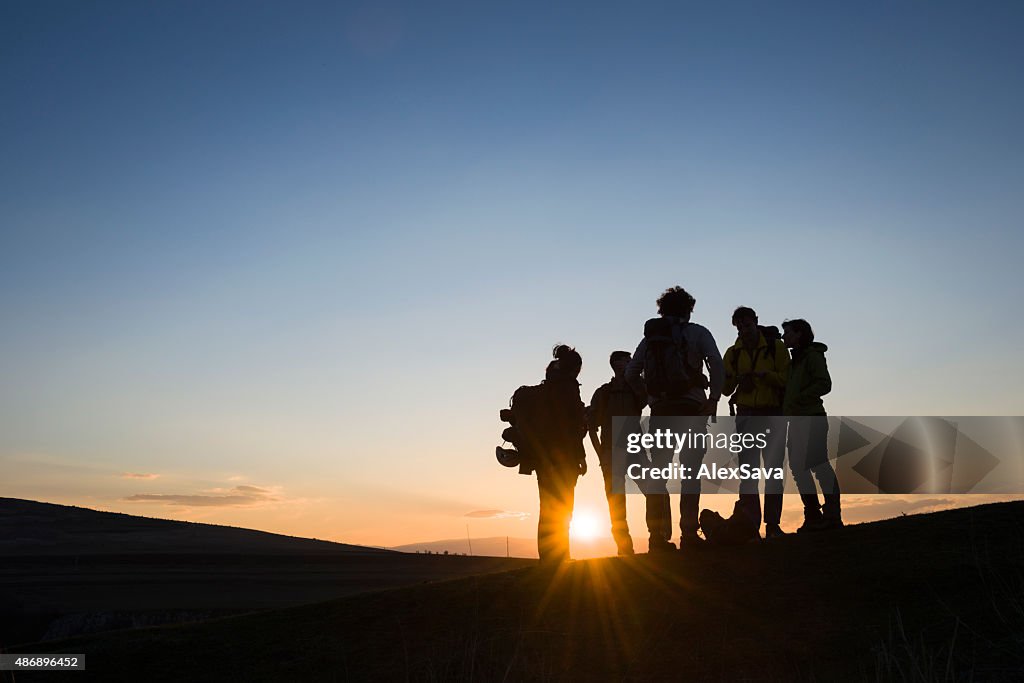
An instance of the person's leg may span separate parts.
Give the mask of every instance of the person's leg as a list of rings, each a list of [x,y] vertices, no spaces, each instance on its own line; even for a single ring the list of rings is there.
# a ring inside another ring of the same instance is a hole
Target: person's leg
[[[669,495],[664,481],[646,482],[645,501],[645,518],[650,540],[654,542],[666,543],[670,538],[671,534],[669,525],[671,512],[669,506]]]
[[[758,487],[759,479],[740,479],[738,506],[742,508],[749,519],[756,519],[758,528],[760,526],[761,516],[761,507]],[[740,406],[736,420],[736,435],[755,435],[759,433],[763,421],[759,416],[750,414]],[[753,445],[742,450],[738,455],[738,465],[746,465],[750,468],[759,468],[761,460],[760,449]]]
[[[562,551],[562,561],[571,559],[570,552],[570,526],[574,510],[574,501],[575,487],[579,476],[574,473],[565,473],[560,482],[558,516],[558,539],[559,547]]]
[[[783,494],[785,486],[784,472],[785,460],[786,422],[782,417],[769,416],[763,419],[762,426],[766,434],[766,447],[762,452],[764,467],[770,469],[778,468],[783,471],[783,479],[768,478],[765,482],[764,511],[764,520],[766,527],[771,527],[775,530],[779,530],[783,505]]]
[[[543,563],[564,561],[569,559],[569,525],[571,520],[574,496],[575,477],[568,477],[564,473],[545,468],[537,471],[540,505],[538,524],[538,553]]]
[[[809,418],[805,416],[795,416],[789,420],[788,437],[788,452],[790,469],[804,506],[804,523],[799,530],[808,530],[819,522],[821,516],[820,506],[814,481],[807,465],[808,444],[810,435],[810,425]]]
[[[539,499],[539,507],[537,533],[538,554],[542,563],[557,561],[558,544],[556,539],[557,527],[555,520],[555,512],[557,505],[557,499],[552,489],[552,483],[549,475],[545,470],[537,469],[537,476]]]
[[[825,416],[810,418],[810,434],[808,451],[810,468],[820,487],[824,498],[824,505],[822,509],[823,520],[821,526],[825,528],[832,528],[844,526],[841,517],[840,488],[834,468],[828,458],[827,446],[828,430],[828,422]]]
[[[691,478],[681,480],[680,513],[681,546],[699,541],[697,536],[701,480],[697,475],[706,453],[706,445],[702,440],[699,446],[682,449],[679,455],[680,465],[685,467]],[[700,439],[707,434],[707,416],[698,416],[690,414],[682,422],[685,432],[689,432]]]
[[[672,533],[670,500],[665,480],[659,479],[652,479],[645,482],[644,487],[646,510],[646,519],[649,535],[649,547],[659,550],[669,547]],[[670,429],[674,426],[668,412],[672,408],[661,404],[656,404],[650,408],[652,412],[649,427],[651,433],[659,429]],[[660,448],[650,448],[651,468],[663,468],[671,463],[673,455],[672,449]]]
[[[542,506],[544,535],[543,550],[540,537],[538,543],[542,561],[546,560],[561,562],[569,559],[569,525],[572,520],[572,506],[574,501],[575,485],[578,474],[554,470],[545,472],[544,477],[538,476],[539,483],[543,480],[541,499],[547,506]]]
[[[632,554],[633,549],[632,540],[629,533],[626,517],[626,497],[624,493],[614,493],[614,474],[612,465],[610,461],[601,465],[609,511],[612,535],[620,554]]]
[[[841,502],[839,484],[833,467],[828,461],[811,469],[823,491],[824,504],[822,510],[825,526],[830,528],[843,526],[841,511]]]

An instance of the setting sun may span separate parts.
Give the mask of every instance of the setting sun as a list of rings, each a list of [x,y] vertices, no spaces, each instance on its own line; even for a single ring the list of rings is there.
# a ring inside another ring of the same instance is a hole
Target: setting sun
[[[602,531],[600,523],[595,515],[585,510],[575,511],[570,525],[570,535],[573,539],[586,541],[593,540],[602,535]]]

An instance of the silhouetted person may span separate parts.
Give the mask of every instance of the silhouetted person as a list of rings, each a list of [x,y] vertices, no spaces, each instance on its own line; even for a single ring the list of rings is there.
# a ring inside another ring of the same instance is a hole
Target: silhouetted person
[[[683,427],[696,435],[707,433],[707,416],[715,414],[723,385],[724,373],[722,358],[712,334],[705,327],[689,321],[696,300],[680,286],[666,289],[657,301],[660,318],[647,320],[643,337],[626,369],[626,380],[639,396],[644,396],[651,407],[650,429],[679,429],[679,420],[664,420],[669,417],[689,416]],[[671,543],[672,528],[670,500],[664,480],[655,480],[646,487],[646,513],[650,553],[674,549]],[[700,480],[694,476],[681,481],[680,519],[680,549],[701,543],[697,534]],[[696,448],[682,448],[678,461],[696,475],[707,449],[703,445]],[[651,466],[662,469],[672,461],[674,452],[670,449],[651,449]],[[705,364],[709,367],[710,383],[702,372]]]
[[[512,397],[513,422],[519,435],[516,445],[536,473],[539,493],[538,552],[542,563],[555,563],[569,559],[569,530],[574,504],[574,491],[578,477],[587,472],[583,442],[586,432],[585,409],[580,396],[580,388],[577,379],[582,366],[581,356],[571,347],[559,345],[552,351],[555,359],[548,364],[544,381],[540,385],[520,387]]]
[[[782,402],[790,365],[789,353],[776,328],[759,327],[756,312],[748,307],[738,307],[732,317],[732,324],[738,329],[737,341],[724,354],[725,380],[722,395],[733,395],[732,403],[736,405],[736,433],[741,434],[765,434],[766,447],[762,450],[755,445],[739,453],[739,463],[760,468],[762,457],[764,468],[783,468],[785,459],[786,422],[782,416]],[[784,480],[768,478],[765,482],[764,521],[766,539],[784,535],[780,525],[783,502]],[[761,522],[761,509],[756,478],[740,481],[740,500],[735,512],[749,515],[757,529]]]
[[[612,379],[595,390],[588,411],[588,428],[591,442],[598,455],[604,481],[606,497],[608,502],[612,533],[619,555],[632,555],[634,550],[626,518],[626,494],[614,492],[614,485],[624,486],[624,467],[613,468],[613,429],[612,418],[616,416],[640,416],[645,404],[625,381],[625,369],[630,360],[629,351],[614,351],[609,358],[614,373]]]
[[[783,323],[785,345],[792,349],[792,360],[783,400],[783,411],[787,417],[791,417],[789,427],[789,453],[790,467],[804,506],[804,523],[798,531],[814,531],[842,527],[839,483],[827,455],[828,423],[822,397],[831,391],[832,384],[824,354],[827,350],[827,345],[814,341],[814,333],[808,322],[802,319],[794,319]],[[812,473],[824,494],[824,508],[819,502]]]

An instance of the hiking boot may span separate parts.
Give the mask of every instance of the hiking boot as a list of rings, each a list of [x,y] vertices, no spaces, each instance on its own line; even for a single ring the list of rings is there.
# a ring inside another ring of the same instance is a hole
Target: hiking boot
[[[767,524],[765,527],[765,534],[764,538],[768,540],[781,537],[788,534],[782,530],[779,524]]]
[[[823,517],[819,508],[805,508],[804,513],[804,523],[798,528],[797,533],[815,532],[823,530]]]
[[[687,553],[704,548],[706,543],[704,539],[699,536],[696,531],[686,533],[682,533],[680,537],[679,550],[684,553]]]
[[[823,520],[821,524],[823,530],[830,530],[844,527],[841,516],[840,496],[836,493],[824,494],[825,502],[822,511],[822,516]]]
[[[661,538],[655,538],[653,537],[649,539],[649,548],[648,553],[653,554],[668,553],[677,550],[674,544]]]
[[[845,526],[840,517],[828,516],[823,515],[822,517],[815,522],[811,531],[826,531],[843,528]]]

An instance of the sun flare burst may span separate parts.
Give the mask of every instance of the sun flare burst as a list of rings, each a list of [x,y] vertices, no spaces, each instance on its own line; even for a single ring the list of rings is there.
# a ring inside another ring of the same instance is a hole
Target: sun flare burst
[[[603,532],[601,525],[597,517],[593,514],[587,511],[576,511],[573,516],[570,526],[570,535],[574,540],[587,541],[593,540],[601,536]]]

